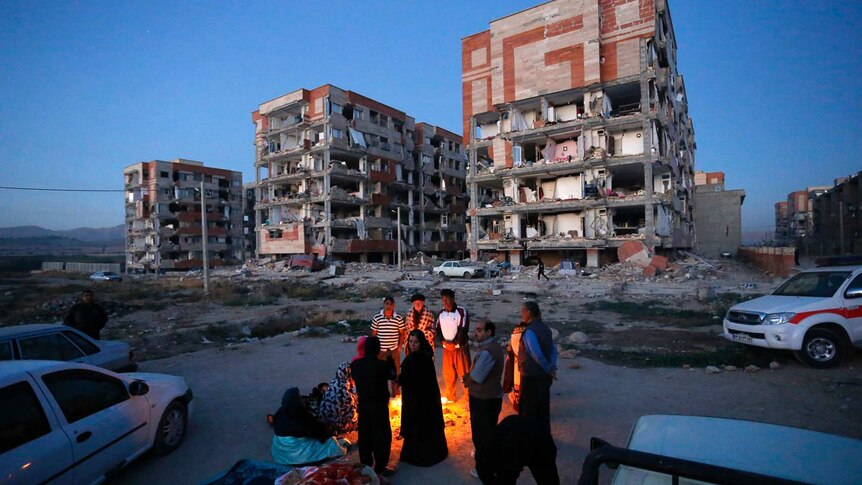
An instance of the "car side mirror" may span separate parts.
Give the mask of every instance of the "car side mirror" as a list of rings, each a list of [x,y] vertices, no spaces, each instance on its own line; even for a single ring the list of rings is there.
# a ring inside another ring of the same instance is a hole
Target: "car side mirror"
[[[149,390],[148,385],[142,381],[136,380],[129,384],[129,391],[131,395],[136,396],[142,396],[147,394]]]
[[[847,299],[851,299],[862,298],[862,288],[850,288],[844,292],[844,297]]]

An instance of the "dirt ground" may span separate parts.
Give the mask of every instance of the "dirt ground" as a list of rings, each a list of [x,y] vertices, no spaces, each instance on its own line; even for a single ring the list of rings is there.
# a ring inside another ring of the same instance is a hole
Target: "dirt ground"
[[[377,265],[353,265],[343,276],[257,268],[215,271],[209,297],[203,294],[199,277],[126,278],[121,284],[98,283],[65,274],[18,275],[0,278],[0,325],[59,321],[84,288],[92,288],[111,316],[102,338],[131,341],[143,371],[185,375],[195,392],[195,409],[186,443],[175,454],[159,459],[147,457],[134,463],[115,480],[119,483],[198,483],[244,458],[268,460],[271,432],[263,417],[274,411],[285,388],[297,385],[306,393],[313,385],[330,379],[338,365],[354,355],[353,337],[367,333],[372,316],[381,308],[383,296],[394,295],[399,312],[407,312],[411,293],[424,292],[431,310],[440,310],[439,289],[449,287],[474,318],[489,318],[498,324],[498,338],[506,340],[518,319],[520,303],[529,298],[539,302],[561,352],[559,379],[552,389],[552,427],[559,448],[558,465],[564,484],[576,480],[592,435],[623,446],[634,421],[643,414],[697,414],[771,422],[862,438],[862,355],[858,354],[838,370],[818,371],[799,366],[789,353],[773,352],[732,343],[721,337],[721,317],[732,303],[770,292],[781,281],[731,261],[708,265],[694,262],[682,273],[646,279],[620,264],[595,273],[564,276],[551,272],[551,282],[538,282],[529,270],[499,278],[478,280],[444,279],[419,270],[399,272]],[[429,469],[401,465],[395,483],[412,483],[423,480],[471,483],[469,414],[457,404],[447,406],[450,458]],[[396,465],[401,443],[393,441],[392,465]],[[717,374],[705,373],[706,365],[720,368]],[[733,371],[754,364],[756,372]],[[521,482],[533,483],[526,471]]]
[[[701,368],[655,368],[637,369],[607,364],[581,357],[561,361],[558,379],[552,387],[552,431],[558,447],[557,463],[563,483],[575,483],[593,435],[617,445],[624,445],[635,419],[646,414],[693,414],[745,419],[802,427],[862,439],[862,384],[857,370],[862,363],[858,356],[849,366],[826,372],[804,368],[793,362],[774,370],[747,373],[740,371],[708,374]],[[164,483],[194,484],[227,469],[242,458],[268,460],[271,432],[264,419],[278,404],[285,387],[298,386],[307,393],[313,385],[330,378],[339,363],[353,357],[356,344],[342,342],[340,337],[307,338],[284,335],[264,340],[144,362],[141,370],[185,375],[195,392],[195,407],[186,442],[175,453],[163,458],[146,457],[136,462],[118,476],[115,483],[141,484]],[[390,464],[398,467],[394,483],[478,483],[468,473],[472,467],[469,416],[459,404],[447,406],[455,424],[446,428],[450,457],[429,469],[398,464],[401,441],[394,441]],[[519,483],[534,483],[526,470]],[[513,411],[504,404],[503,415]],[[355,449],[349,458],[358,461]]]

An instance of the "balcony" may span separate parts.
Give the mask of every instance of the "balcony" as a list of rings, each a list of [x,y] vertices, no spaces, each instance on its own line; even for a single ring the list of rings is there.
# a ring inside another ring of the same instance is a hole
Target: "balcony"
[[[372,204],[384,206],[388,206],[391,202],[391,196],[384,194],[372,194],[372,199],[371,197]]]
[[[379,182],[390,183],[395,181],[395,174],[388,171],[370,170],[370,178],[371,182]]]
[[[393,252],[397,251],[397,242],[394,240],[371,240],[349,239],[337,239],[333,241],[332,248],[333,253],[352,253],[375,252]]]

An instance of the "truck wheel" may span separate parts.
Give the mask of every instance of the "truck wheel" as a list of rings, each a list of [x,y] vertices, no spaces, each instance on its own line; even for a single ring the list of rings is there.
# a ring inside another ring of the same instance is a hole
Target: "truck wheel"
[[[176,399],[167,407],[159,421],[153,448],[153,453],[158,456],[162,456],[170,453],[180,446],[184,438],[187,426],[188,415],[186,405]]]
[[[832,330],[824,328],[815,328],[808,331],[804,338],[801,350],[793,352],[800,362],[814,368],[832,368],[840,365],[845,356],[846,348],[843,336]]]

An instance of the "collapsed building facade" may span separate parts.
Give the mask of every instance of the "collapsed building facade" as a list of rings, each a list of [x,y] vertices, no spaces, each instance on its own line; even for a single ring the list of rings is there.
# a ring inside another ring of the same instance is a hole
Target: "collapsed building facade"
[[[862,171],[850,176],[836,179],[833,186],[808,188],[811,229],[807,232],[801,242],[805,253],[809,255],[829,255],[862,254],[862,186],[860,182]]]
[[[539,255],[550,265],[568,260],[596,267],[602,258],[613,259],[614,249],[632,237],[657,250],[692,247],[694,238],[693,219],[694,129],[688,114],[684,80],[677,70],[677,47],[668,7],[663,0],[590,0],[579,2],[552,1],[491,22],[489,30],[462,39],[462,75],[464,132],[469,160],[468,183],[471,195],[469,248],[474,259],[490,255],[519,265],[526,255]]]
[[[203,236],[201,198],[204,196],[207,226],[207,249],[209,265],[213,267],[237,264],[242,257],[243,244],[242,231],[242,173],[204,166],[202,162],[183,159],[170,161],[152,161],[133,164],[124,169],[125,187],[126,269],[133,271],[185,270],[203,267]],[[205,191],[201,195],[201,182]]]
[[[460,135],[426,123],[418,123],[406,113],[358,94],[328,84],[311,90],[300,89],[264,103],[252,115],[256,136],[255,187],[256,249],[258,256],[285,256],[293,254],[313,254],[353,261],[392,263],[399,250],[398,237],[400,232],[402,253],[407,256],[420,250],[426,254],[453,255],[466,250],[466,159]]]

